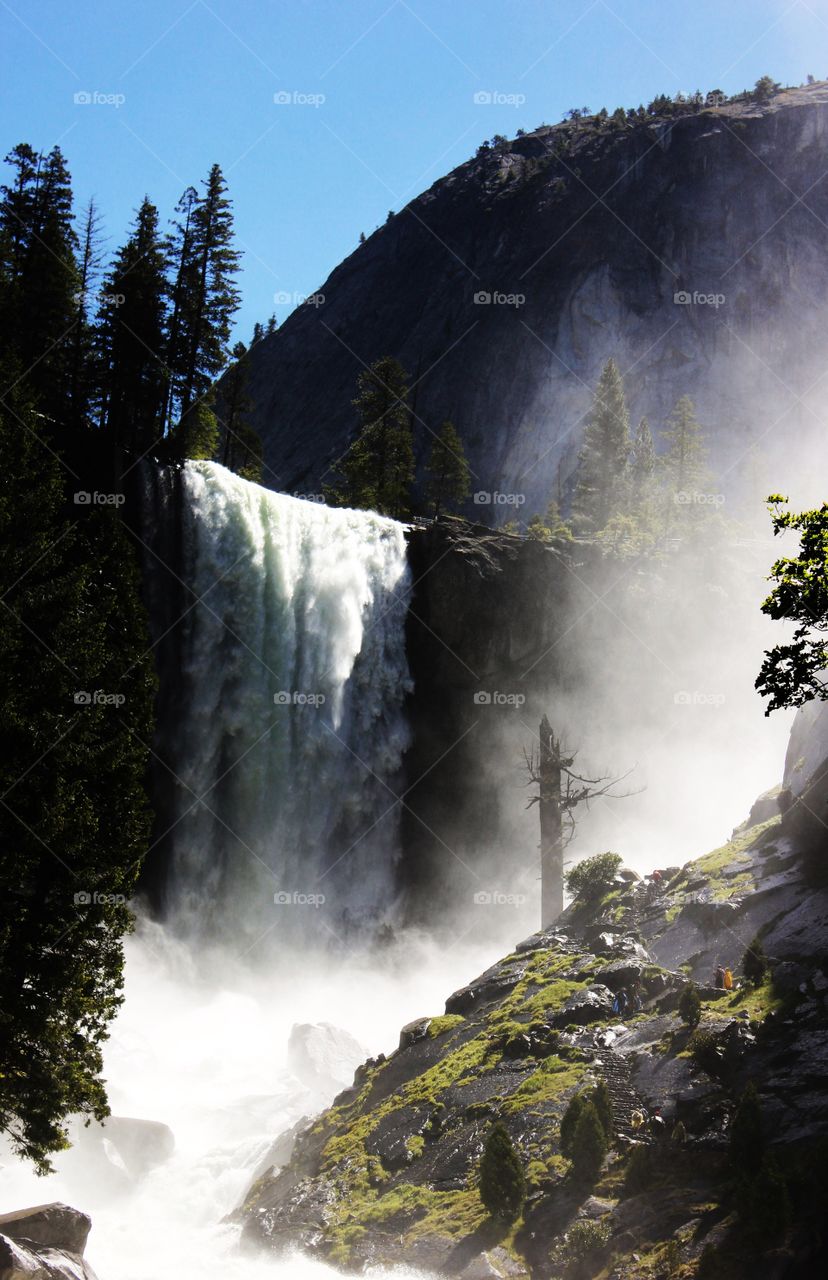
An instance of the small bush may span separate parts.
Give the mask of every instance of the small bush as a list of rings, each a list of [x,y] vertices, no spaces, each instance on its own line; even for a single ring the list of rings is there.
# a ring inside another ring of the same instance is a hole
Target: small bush
[[[697,1064],[710,1073],[715,1073],[721,1063],[720,1046],[715,1032],[698,1026],[692,1034],[688,1043],[688,1049]]]
[[[503,1124],[497,1121],[490,1132],[486,1142],[480,1166],[479,1183],[480,1196],[484,1207],[491,1216],[509,1222],[514,1221],[520,1214],[526,1195],[526,1183],[520,1159]]]
[[[761,942],[757,935],[745,952],[742,962],[742,970],[746,980],[755,986],[761,985],[765,980],[768,970],[768,960]]]
[[[656,1159],[652,1148],[648,1146],[637,1146],[632,1150],[627,1164],[624,1181],[625,1194],[632,1195],[642,1194],[651,1188],[656,1178]]]
[[[572,1159],[572,1145],[576,1126],[582,1109],[587,1099],[585,1092],[574,1096],[570,1101],[563,1115],[560,1126],[559,1140],[562,1153],[568,1158]]]
[[[612,887],[616,873],[622,862],[621,856],[610,851],[586,859],[576,865],[565,877],[566,887],[572,896],[585,903],[592,902],[599,898]]]
[[[575,1223],[566,1234],[566,1251],[570,1258],[578,1260],[583,1260],[595,1251],[602,1249],[607,1245],[611,1233],[609,1225],[594,1221],[583,1220]]]
[[[777,1240],[785,1234],[791,1219],[791,1203],[784,1176],[776,1161],[769,1157],[764,1158],[755,1177],[741,1179],[737,1185],[736,1200],[738,1213],[744,1227],[755,1238],[767,1243]]]
[[[586,1185],[592,1185],[601,1171],[608,1149],[607,1136],[595,1105],[592,1101],[588,1100],[583,1103],[572,1138],[572,1171],[576,1180]]]
[[[688,983],[681,995],[678,1006],[678,1013],[682,1020],[691,1030],[696,1028],[700,1021],[702,1009],[698,990],[694,983]]]
[[[602,1079],[596,1085],[592,1091],[590,1097],[596,1109],[608,1142],[611,1143],[615,1135],[615,1131],[612,1108],[612,1100],[606,1082]]]

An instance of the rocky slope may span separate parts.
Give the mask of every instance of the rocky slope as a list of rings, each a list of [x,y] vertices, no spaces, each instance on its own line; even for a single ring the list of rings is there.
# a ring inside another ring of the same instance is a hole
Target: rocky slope
[[[816,883],[791,838],[791,807],[781,816],[774,796],[764,798],[725,847],[668,874],[659,892],[625,871],[598,903],[573,903],[553,930],[527,938],[515,951],[448,999],[444,1015],[424,1018],[403,1028],[397,1051],[361,1066],[351,1087],[298,1138],[290,1161],[265,1173],[250,1189],[243,1211],[247,1244],[272,1251],[297,1245],[353,1271],[375,1262],[416,1264],[432,1272],[466,1277],[526,1276],[643,1280],[658,1277],[806,1277],[824,1263],[821,1215],[828,1119],[824,1080],[828,1057],[828,890]],[[794,1209],[790,1225],[769,1242],[750,1235],[737,1214],[726,1148],[736,1102],[751,1079],[759,1088],[765,1138],[784,1168]],[[576,1186],[558,1142],[561,1115],[573,1095],[603,1078],[611,1093],[617,1141],[596,1186]],[[530,1190],[523,1217],[509,1228],[486,1217],[475,1183],[483,1142],[495,1116],[504,1122],[524,1164]],[[746,947],[758,931],[772,960],[772,982],[724,993],[708,986],[717,961],[737,969]],[[700,1027],[692,1036],[676,1013],[687,980],[699,982],[703,1008]],[[640,980],[644,1008],[622,1021],[612,1013],[613,993]],[[632,1112],[660,1108],[667,1123],[664,1137],[632,1131]]]
[[[522,494],[526,513],[544,508],[559,473],[570,474],[597,373],[608,356],[615,355],[625,373],[634,418],[645,412],[657,427],[681,394],[690,393],[713,436],[714,462],[727,473],[726,491],[785,486],[792,438],[803,442],[819,428],[812,384],[820,371],[828,270],[827,85],[823,83],[778,94],[765,107],[741,101],[675,118],[614,125],[578,121],[544,128],[484,151],[437,182],[379,229],[331,274],[312,303],[304,304],[252,352],[253,423],[266,441],[266,484],[315,493],[355,427],[351,403],[361,368],[386,353],[400,358],[412,377],[417,448],[421,459],[430,434],[449,415],[467,442],[478,490]],[[509,508],[489,505],[483,517],[498,522]]]

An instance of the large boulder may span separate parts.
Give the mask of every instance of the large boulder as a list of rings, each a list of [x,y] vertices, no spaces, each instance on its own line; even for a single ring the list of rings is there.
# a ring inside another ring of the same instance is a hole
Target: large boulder
[[[56,1202],[0,1215],[0,1280],[96,1280],[94,1273],[82,1257],[92,1222],[87,1215],[66,1205]]]
[[[357,1068],[367,1056],[366,1051],[350,1033],[327,1022],[316,1024],[294,1024],[288,1043],[287,1061],[289,1069],[309,1090],[331,1096],[351,1083]]]
[[[596,984],[571,995],[566,1001],[560,1011],[551,1018],[551,1025],[562,1028],[572,1024],[582,1026],[611,1017],[614,996],[609,987],[602,984]]]

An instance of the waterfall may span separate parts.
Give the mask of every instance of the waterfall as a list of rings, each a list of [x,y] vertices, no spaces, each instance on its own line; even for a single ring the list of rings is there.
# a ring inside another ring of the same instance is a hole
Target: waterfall
[[[410,686],[403,636],[410,588],[403,525],[373,513],[335,509],[268,490],[209,462],[187,462],[179,479],[175,538],[167,530],[164,559],[183,585],[174,664],[161,678],[162,719],[157,750],[167,777],[169,798],[156,838],[165,850],[165,913],[178,936],[277,944],[291,933],[342,936],[348,929],[387,919],[393,910],[398,857],[399,771],[408,736],[403,704]]]

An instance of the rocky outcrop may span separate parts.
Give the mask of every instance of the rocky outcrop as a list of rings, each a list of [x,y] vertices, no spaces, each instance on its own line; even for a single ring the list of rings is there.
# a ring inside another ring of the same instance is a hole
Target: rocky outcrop
[[[96,1280],[94,1273],[82,1257],[91,1226],[90,1217],[61,1203],[51,1203],[0,1215],[0,1280]]]
[[[388,353],[400,359],[414,381],[414,428],[420,461],[444,417],[453,419],[467,444],[477,492],[521,495],[525,513],[544,509],[559,479],[571,473],[601,363],[614,354],[626,372],[633,419],[645,413],[659,425],[682,393],[690,394],[712,435],[714,462],[728,473],[727,488],[751,483],[751,467],[733,465],[761,438],[769,472],[755,483],[785,488],[795,453],[789,442],[819,433],[818,389],[807,395],[821,368],[828,262],[824,250],[828,195],[824,181],[828,87],[820,84],[779,94],[763,107],[744,100],[662,121],[547,126],[478,154],[409,203],[336,268],[314,297],[252,351],[253,423],[266,442],[266,484],[292,492],[318,493],[355,426],[352,404],[357,377],[365,365]],[[475,510],[497,524],[512,508],[493,500]]]
[[[444,1275],[634,1280],[652,1276],[719,1274],[749,1280],[762,1254],[739,1227],[727,1157],[729,1128],[738,1099],[750,1079],[758,1085],[765,1140],[790,1167],[828,1140],[828,1107],[823,1082],[828,1060],[828,981],[820,958],[828,892],[810,888],[778,815],[737,833],[729,844],[673,872],[659,890],[647,881],[621,875],[598,901],[572,904],[553,928],[521,941],[515,951],[447,999],[445,1015],[422,1018],[404,1028],[398,1050],[359,1069],[352,1087],[298,1137],[290,1162],[258,1179],[244,1203],[244,1240],[250,1248],[279,1252],[297,1246],[349,1270],[404,1263]],[[608,1087],[616,1146],[594,1188],[578,1185],[559,1146],[560,1118],[572,1097],[602,1080]],[[506,1125],[528,1175],[528,1197],[522,1218],[512,1227],[486,1217],[477,1192],[477,1169],[485,1138],[496,1117]],[[792,1228],[777,1247],[774,1277],[804,1277],[815,1266],[819,1240],[814,1196],[800,1193]],[[773,980],[756,988],[742,980],[739,961],[757,931],[771,956]],[[676,1013],[680,995],[695,977],[702,1005],[701,1026],[692,1033]],[[736,972],[737,988],[728,992],[706,985],[718,961]],[[612,1013],[614,991],[635,991],[638,1001],[623,1020]],[[817,931],[811,936],[801,917],[804,901]],[[656,1118],[640,1127],[636,1113]]]

